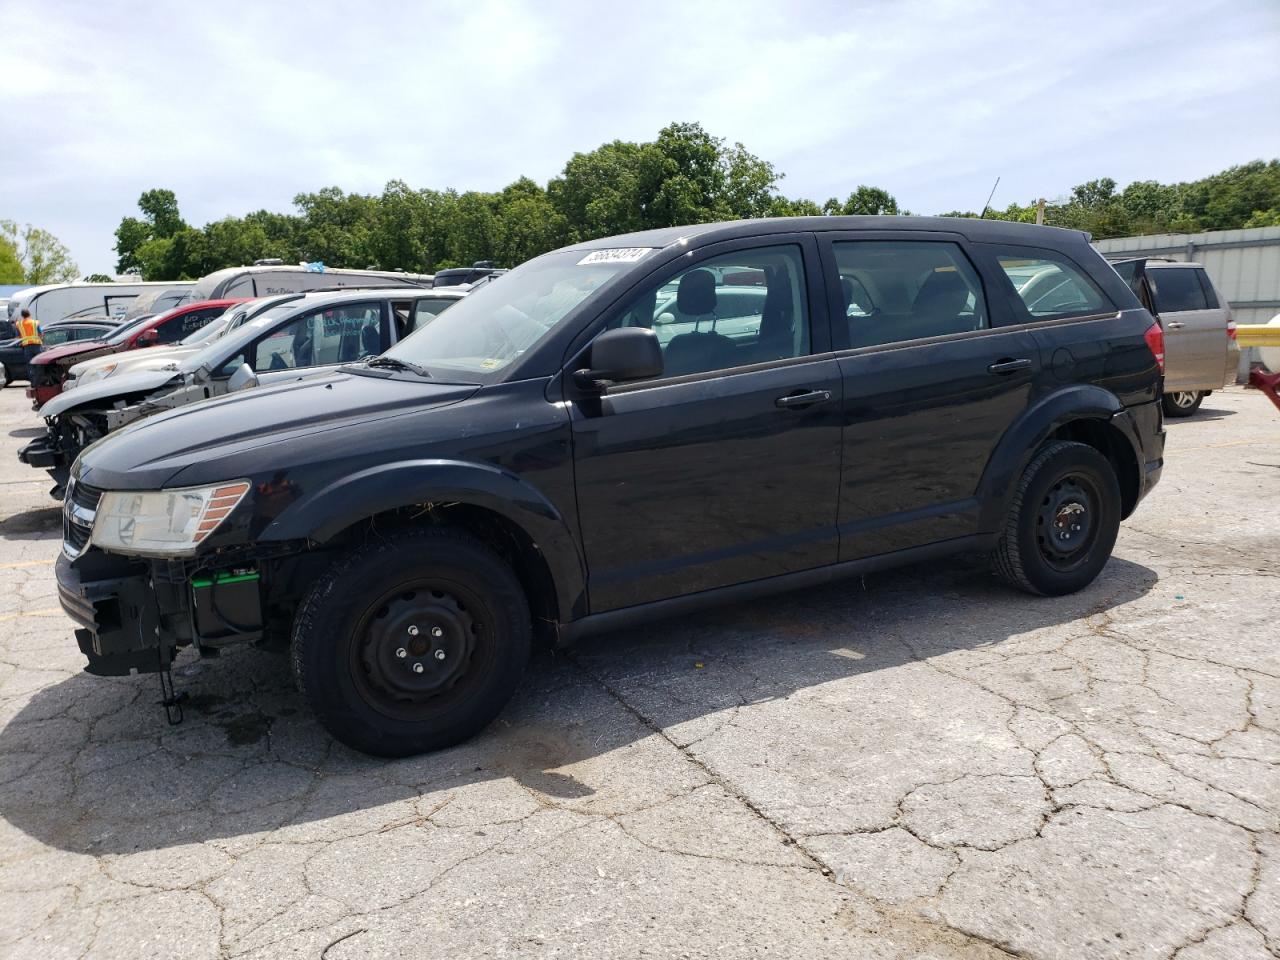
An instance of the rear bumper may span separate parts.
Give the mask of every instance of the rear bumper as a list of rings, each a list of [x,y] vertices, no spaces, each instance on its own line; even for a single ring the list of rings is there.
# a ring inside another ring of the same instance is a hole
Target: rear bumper
[[[1139,468],[1137,498],[1134,505],[1149,493],[1159,481],[1162,474],[1164,458],[1165,435],[1161,402],[1157,401],[1129,406],[1113,415],[1112,421],[1129,439]]]

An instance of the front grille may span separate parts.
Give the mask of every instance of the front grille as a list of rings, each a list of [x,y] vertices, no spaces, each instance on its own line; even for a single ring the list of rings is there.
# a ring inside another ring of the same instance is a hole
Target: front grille
[[[103,493],[100,489],[87,484],[79,483],[72,479],[68,484],[63,506],[63,549],[68,556],[74,559],[83,551],[91,535],[97,506]]]

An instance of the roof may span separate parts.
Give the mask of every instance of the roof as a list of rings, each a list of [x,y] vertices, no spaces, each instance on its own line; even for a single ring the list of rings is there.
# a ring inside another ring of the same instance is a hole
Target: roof
[[[823,216],[768,218],[700,224],[663,228],[589,240],[575,245],[568,249],[599,249],[625,247],[666,247],[683,240],[694,240],[703,243],[776,233],[876,230],[951,232],[977,241],[1034,243],[1037,239],[1056,238],[1058,243],[1069,237],[1073,243],[1088,239],[1082,231],[1008,221],[966,218],[904,216]]]

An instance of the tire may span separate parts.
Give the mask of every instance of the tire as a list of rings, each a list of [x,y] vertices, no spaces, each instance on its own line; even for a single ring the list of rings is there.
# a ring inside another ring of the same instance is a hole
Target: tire
[[[389,757],[406,756],[456,745],[479,732],[493,720],[517,689],[531,653],[531,623],[527,599],[511,567],[482,542],[460,530],[439,526],[406,529],[355,548],[332,565],[309,590],[295,619],[292,642],[293,671],[301,693],[330,735],[360,752]]]
[[[1010,584],[1031,594],[1057,596],[1079,591],[1093,581],[1108,561],[1117,537],[1121,513],[1119,482],[1109,461],[1094,448],[1079,442],[1053,442],[1039,451],[1021,477],[992,560],[996,572]]]
[[[1164,394],[1162,398],[1162,405],[1164,413],[1167,418],[1184,418],[1192,416],[1199,408],[1206,394],[1198,391],[1172,391]]]
[[[0,389],[7,387],[11,379],[7,367],[0,363]]]

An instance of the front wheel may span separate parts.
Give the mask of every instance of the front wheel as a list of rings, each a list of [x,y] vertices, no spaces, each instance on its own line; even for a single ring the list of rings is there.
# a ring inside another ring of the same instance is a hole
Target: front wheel
[[[1176,391],[1164,393],[1162,400],[1162,405],[1166,417],[1173,418],[1183,418],[1192,416],[1199,408],[1206,394],[1199,391]]]
[[[381,756],[405,756],[455,745],[479,732],[499,713],[519,684],[530,655],[531,627],[527,599],[511,567],[482,542],[462,531],[438,527],[411,528],[359,546],[335,563],[310,589],[295,619],[292,647],[293,666],[299,688],[323,725],[335,738],[360,751]]]
[[[1093,581],[1109,559],[1118,533],[1121,510],[1120,488],[1111,463],[1098,450],[1083,443],[1062,441],[1049,444],[1034,457],[1021,479],[992,560],[997,573],[1012,585],[1033,594],[1056,596],[1078,591]]]
[[[10,380],[9,373],[6,366],[0,363],[0,389],[6,388]]]

